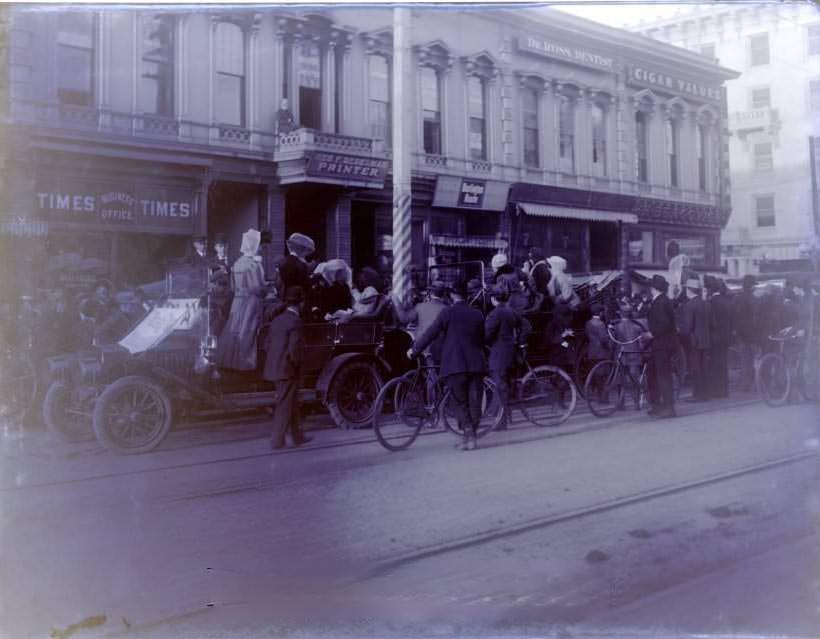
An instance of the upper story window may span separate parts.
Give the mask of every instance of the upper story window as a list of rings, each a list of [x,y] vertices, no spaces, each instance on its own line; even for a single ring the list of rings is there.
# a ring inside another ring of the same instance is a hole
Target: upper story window
[[[370,54],[368,59],[369,105],[369,120],[371,128],[371,137],[385,140],[389,146],[391,140],[390,113],[390,67],[388,59],[384,55]]]
[[[606,176],[607,172],[606,163],[606,108],[601,104],[597,102],[593,102],[591,106],[592,140],[592,153],[593,171],[595,175],[602,176]]]
[[[420,68],[421,80],[421,98],[423,117],[423,136],[424,152],[430,154],[442,154],[441,134],[440,80],[438,71],[433,67],[425,66]]]
[[[809,110],[814,113],[820,112],[820,78],[816,78],[809,81]]]
[[[168,116],[174,116],[174,33],[175,21],[172,16],[156,14],[142,17],[142,44],[140,100],[140,108],[141,112]]]
[[[773,150],[771,142],[763,142],[759,143],[755,143],[753,148],[754,152],[754,170],[760,172],[768,172],[773,170]]]
[[[770,60],[769,41],[769,33],[752,35],[749,40],[749,66],[761,66],[769,64]]]
[[[678,121],[673,118],[668,118],[665,123],[665,144],[668,161],[668,173],[671,187],[679,187],[679,132]]]
[[[321,49],[320,44],[314,41],[302,40],[295,45],[297,78],[296,79],[296,87],[298,91],[299,115],[300,126],[317,130],[321,129],[321,104],[322,100]]]
[[[57,38],[58,51],[57,62],[57,94],[59,101],[63,104],[82,106],[92,106],[94,102],[94,71],[95,57],[94,53],[95,17],[94,13],[87,11],[62,12],[58,15]]]
[[[706,162],[708,143],[708,131],[704,125],[698,124],[697,128],[696,143],[696,153],[698,168],[698,183],[700,191],[706,191],[707,187],[706,168]]]
[[[637,180],[644,183],[648,182],[648,118],[647,114],[641,111],[637,111],[635,115],[636,142],[637,158]]]
[[[575,165],[574,160],[574,134],[575,130],[574,117],[574,103],[570,97],[562,95],[560,98],[559,115],[559,158],[561,165],[561,170],[565,172],[574,172]]]
[[[468,104],[469,130],[468,142],[470,159],[478,159],[483,160],[487,159],[486,112],[486,89],[485,82],[482,78],[475,76],[469,76],[467,80]]]
[[[716,52],[716,47],[715,43],[708,43],[700,45],[700,54],[708,58],[715,60],[717,59]]]
[[[771,96],[769,87],[764,87],[760,88],[756,88],[751,90],[750,94],[751,108],[754,109],[769,108],[771,105]]]
[[[820,55],[820,24],[808,25],[807,31],[808,29],[808,55]]]
[[[773,227],[776,225],[775,206],[775,200],[774,195],[760,195],[754,197],[755,203],[756,222],[758,227]]]
[[[214,95],[215,103],[215,120],[220,124],[234,125],[241,127],[245,126],[245,108],[246,92],[245,35],[240,26],[227,22],[221,22],[217,25],[215,43],[216,65],[216,79]]]
[[[523,136],[523,140],[524,162],[526,166],[538,167],[540,163],[539,152],[540,143],[539,139],[538,114],[538,93],[535,89],[529,88],[524,88],[522,94]]]

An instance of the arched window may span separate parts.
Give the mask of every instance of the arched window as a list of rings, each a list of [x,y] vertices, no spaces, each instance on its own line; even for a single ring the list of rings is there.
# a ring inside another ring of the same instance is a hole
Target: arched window
[[[575,130],[574,119],[574,104],[571,98],[562,95],[560,99],[559,116],[559,157],[561,170],[566,173],[573,173],[575,168],[574,155],[574,134]]]
[[[369,105],[369,120],[371,128],[371,137],[384,140],[389,147],[391,141],[390,110],[390,68],[389,61],[385,56],[378,54],[370,54],[368,59]]]
[[[89,11],[69,11],[59,13],[57,20],[57,43],[58,47],[57,64],[57,95],[60,103],[79,106],[92,106],[94,102],[94,75],[95,53],[94,47],[95,25],[95,14]]]
[[[540,163],[539,150],[538,103],[538,93],[535,89],[525,87],[522,93],[523,139],[524,162],[526,166],[538,167]]]
[[[428,154],[440,154],[442,150],[441,137],[441,119],[440,86],[439,72],[435,67],[424,66],[420,68],[421,82],[421,97],[423,116],[423,134],[424,152]]]
[[[214,96],[215,104],[214,114],[216,123],[245,127],[246,76],[245,43],[245,35],[240,26],[227,22],[221,22],[217,25],[215,38],[216,76]]]
[[[679,129],[677,120],[673,118],[667,118],[665,124],[665,143],[668,162],[669,179],[671,187],[679,187]]]
[[[174,31],[175,21],[173,16],[158,14],[153,14],[142,17],[142,47],[139,102],[141,112],[166,116],[174,116]]]
[[[486,119],[486,85],[483,78],[476,76],[469,76],[467,80],[468,96],[469,136],[469,155],[471,159],[487,160]]]
[[[607,176],[606,136],[607,134],[606,119],[606,109],[604,105],[594,101],[591,106],[592,142],[592,150],[593,174],[597,176]]]
[[[635,115],[636,144],[637,158],[637,180],[644,183],[648,183],[648,146],[647,115],[642,111],[637,111]]]

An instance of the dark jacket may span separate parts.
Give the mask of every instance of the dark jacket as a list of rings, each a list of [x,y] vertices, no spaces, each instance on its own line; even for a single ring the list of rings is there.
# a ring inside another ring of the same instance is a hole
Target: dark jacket
[[[712,321],[711,326],[712,346],[721,347],[728,347],[731,341],[733,321],[732,304],[731,300],[726,296],[722,294],[716,294],[708,301],[711,308]]]
[[[758,300],[751,291],[742,291],[735,296],[733,300],[733,305],[734,325],[735,331],[740,340],[747,344],[754,344],[761,341],[760,305]]]
[[[688,300],[683,306],[681,314],[680,333],[686,336],[690,347],[703,350],[710,348],[712,343],[711,328],[712,318],[710,305],[699,296]]]
[[[530,322],[518,314],[506,304],[500,304],[487,317],[485,323],[485,338],[490,347],[489,370],[505,371],[514,365],[517,345],[525,342],[526,338],[532,330]]]
[[[290,379],[298,379],[301,365],[301,354],[303,343],[303,322],[293,311],[286,310],[274,318],[269,328],[267,356],[263,376],[266,381],[280,381]]]
[[[649,331],[653,336],[651,347],[653,351],[674,350],[678,347],[677,331],[675,321],[674,311],[672,303],[665,294],[661,294],[656,299],[652,301],[647,318]]]
[[[310,289],[310,284],[311,270],[307,263],[292,255],[287,255],[278,268],[280,277],[282,281],[282,290],[279,295],[283,297],[288,288],[292,286],[301,286],[306,295]]]
[[[604,360],[608,359],[612,356],[611,347],[611,341],[608,334],[606,324],[598,317],[593,317],[585,323],[585,332],[588,342],[587,357],[592,360]]]
[[[472,308],[464,302],[458,302],[443,310],[438,316],[431,327],[415,342],[413,352],[420,353],[441,334],[443,335],[440,374],[441,378],[458,373],[483,373],[485,369],[483,349],[484,341],[484,318],[480,311]]]

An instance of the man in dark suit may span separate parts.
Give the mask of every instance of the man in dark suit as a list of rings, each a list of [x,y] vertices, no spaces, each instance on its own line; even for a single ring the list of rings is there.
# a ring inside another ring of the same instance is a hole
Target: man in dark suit
[[[495,308],[490,313],[485,322],[485,340],[490,346],[489,368],[491,376],[496,385],[503,408],[503,418],[495,430],[507,430],[509,418],[509,403],[510,375],[515,366],[516,350],[519,344],[526,343],[526,339],[532,329],[530,322],[510,308],[508,302],[509,295],[506,288],[500,284],[491,290],[491,302]]]
[[[672,373],[672,358],[678,346],[678,340],[673,305],[667,296],[668,284],[665,278],[655,274],[650,281],[652,300],[648,315],[648,335],[652,340],[648,374],[650,399],[653,405],[648,414],[660,418],[667,418],[676,416],[674,408],[674,393]]]
[[[287,289],[285,296],[286,309],[272,321],[269,331],[269,342],[263,378],[276,384],[277,400],[274,412],[273,429],[271,444],[272,449],[284,448],[286,432],[289,431],[295,448],[311,440],[302,434],[299,427],[298,397],[303,339],[303,324],[300,315],[304,299],[304,293],[301,287],[295,286]]]
[[[731,340],[732,330],[732,304],[724,289],[724,284],[720,279],[710,276],[706,278],[705,285],[709,294],[709,302],[712,320],[711,327],[711,340],[709,368],[711,372],[710,387],[712,396],[716,398],[727,398],[729,393],[728,352]]]
[[[470,307],[467,301],[467,290],[465,282],[457,282],[451,289],[453,304],[442,311],[427,331],[417,339],[408,353],[409,357],[414,358],[425,350],[439,335],[443,335],[441,364],[439,374],[450,390],[460,428],[464,434],[461,450],[472,450],[476,448],[476,429],[481,416],[481,403],[485,365],[483,349],[484,341],[484,319],[481,312]]]
[[[703,298],[700,280],[695,278],[690,278],[686,283],[686,295],[687,299],[683,306],[681,317],[680,332],[686,348],[689,369],[692,377],[693,393],[687,401],[700,402],[708,400],[709,373],[708,364],[708,356],[711,345],[711,309],[709,305]]]

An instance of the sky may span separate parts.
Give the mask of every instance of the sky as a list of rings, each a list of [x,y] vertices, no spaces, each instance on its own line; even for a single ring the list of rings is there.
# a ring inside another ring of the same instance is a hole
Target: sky
[[[676,12],[687,13],[693,10],[695,5],[706,3],[693,1],[676,3],[672,2],[648,2],[644,0],[564,0],[550,4],[555,8],[592,20],[616,27],[622,27],[626,24],[635,25],[641,20],[647,21],[674,16]]]

